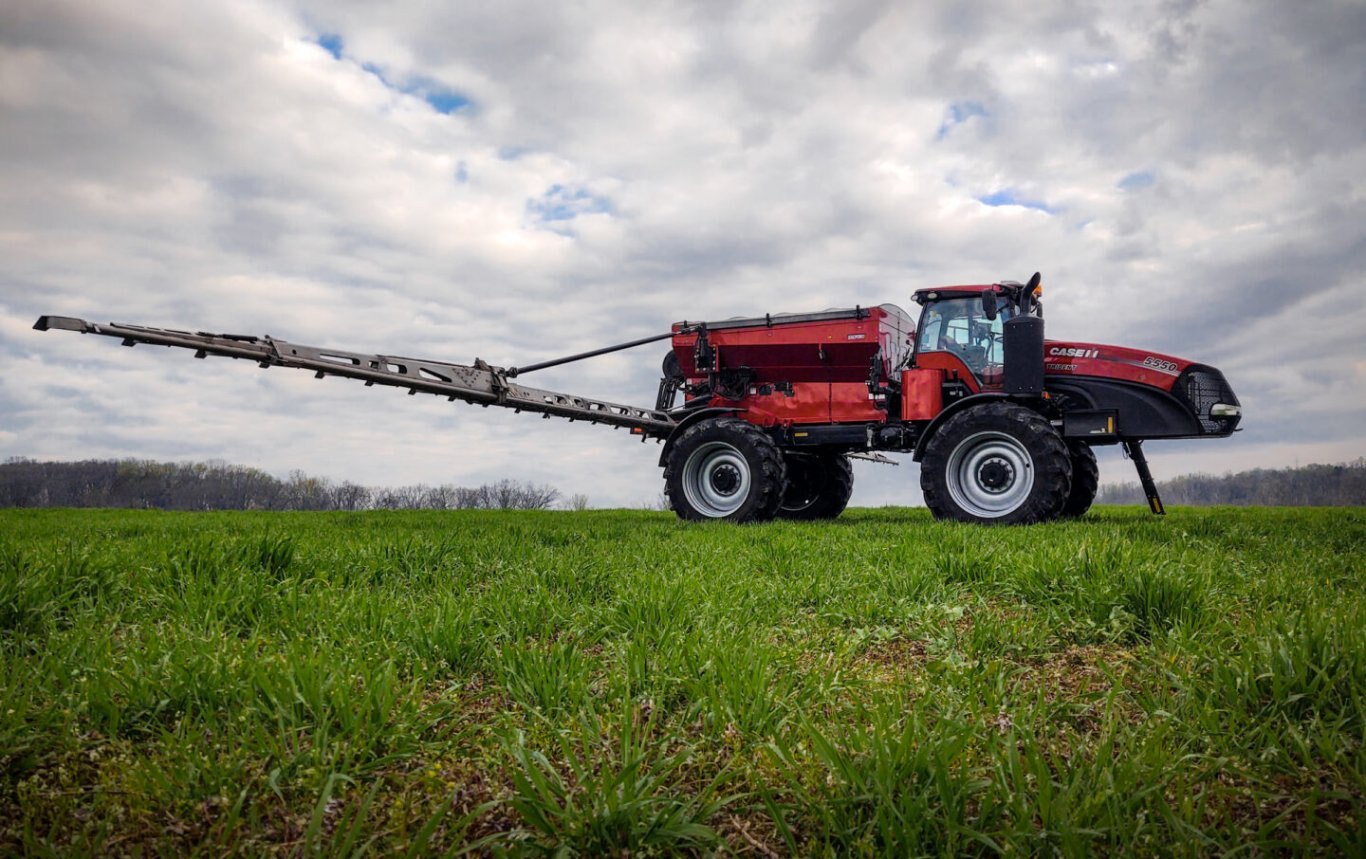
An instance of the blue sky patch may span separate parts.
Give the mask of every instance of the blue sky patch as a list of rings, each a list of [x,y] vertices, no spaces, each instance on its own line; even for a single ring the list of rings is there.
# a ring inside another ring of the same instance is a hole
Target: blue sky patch
[[[1150,171],[1145,170],[1132,173],[1120,180],[1117,186],[1120,190],[1129,191],[1134,191],[1149,187],[1155,183],[1155,175]]]
[[[322,47],[329,52],[334,59],[340,59],[342,55],[344,44],[343,40],[340,35],[332,33],[321,33],[315,40],[316,44]]]
[[[467,96],[432,79],[424,77],[414,77],[400,81],[392,79],[381,66],[371,62],[363,62],[360,68],[376,77],[385,87],[404,94],[421,98],[437,112],[448,115],[473,105],[473,101]],[[323,34],[316,39],[317,43],[327,49],[336,58],[340,59],[343,48],[342,37],[331,34]]]
[[[952,128],[965,122],[973,117],[989,118],[990,114],[981,103],[973,101],[951,103],[948,108],[945,117],[936,135],[936,140],[942,140]]]
[[[1042,201],[1027,200],[1018,196],[1015,191],[1008,189],[1003,189],[987,195],[975,198],[980,202],[988,206],[995,207],[1015,206],[1032,209],[1051,214],[1055,211]]]
[[[613,212],[610,200],[598,196],[583,188],[570,188],[557,184],[550,187],[541,197],[527,201],[527,212],[536,220],[544,223],[569,221],[581,215]]]
[[[407,93],[420,95],[432,108],[443,114],[449,115],[471,105],[471,100],[465,96],[433,81],[423,79],[404,89]]]

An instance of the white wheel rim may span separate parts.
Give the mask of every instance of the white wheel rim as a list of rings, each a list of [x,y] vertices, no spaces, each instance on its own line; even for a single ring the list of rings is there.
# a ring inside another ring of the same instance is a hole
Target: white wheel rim
[[[711,442],[701,446],[690,454],[683,467],[682,481],[684,493],[691,507],[703,515],[712,518],[721,518],[731,515],[741,507],[749,496],[752,481],[749,463],[738,449],[724,442]]]
[[[1032,459],[1027,449],[1019,440],[1003,432],[987,431],[972,435],[960,442],[949,457],[946,470],[947,487],[954,502],[966,512],[979,518],[1000,518],[1013,512],[1025,503],[1033,487],[1034,475]]]

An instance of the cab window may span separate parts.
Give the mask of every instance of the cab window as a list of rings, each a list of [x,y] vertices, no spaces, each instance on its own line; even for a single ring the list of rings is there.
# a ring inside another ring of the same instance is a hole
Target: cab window
[[[1002,324],[1013,315],[1014,308],[1008,304],[1002,307],[994,320],[988,319],[982,309],[981,299],[976,296],[937,301],[926,308],[920,329],[917,345],[918,352],[946,351],[957,355],[979,377],[993,365],[997,367],[1003,363]]]

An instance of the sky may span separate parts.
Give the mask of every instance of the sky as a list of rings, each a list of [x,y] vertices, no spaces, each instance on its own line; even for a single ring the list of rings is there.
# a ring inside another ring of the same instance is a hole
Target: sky
[[[1245,406],[1244,430],[1231,439],[1149,445],[1156,476],[1351,460],[1366,454],[1366,10],[1362,2],[733,2],[214,2],[6,0],[0,22],[0,458],[212,460],[379,485],[527,480],[586,495],[595,506],[649,506],[661,495],[658,449],[619,432],[247,365],[30,327],[42,313],[183,329],[258,334],[351,350],[513,366],[662,332],[674,321],[898,302],[924,286],[1044,277],[1048,337],[1125,344],[1221,367]],[[649,406],[663,350],[658,344],[528,376],[527,384]],[[900,467],[858,463],[853,504],[920,503],[917,466],[903,456]],[[1134,480],[1130,466],[1111,448],[1100,455],[1103,481]]]

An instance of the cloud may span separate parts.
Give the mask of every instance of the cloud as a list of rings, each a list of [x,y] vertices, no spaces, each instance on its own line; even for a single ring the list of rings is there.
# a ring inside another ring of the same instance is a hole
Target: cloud
[[[550,482],[600,503],[650,503],[658,494],[657,450],[617,433],[274,371],[27,329],[39,313],[251,333],[353,349],[518,365],[662,331],[673,320],[905,301],[920,286],[1045,275],[1049,336],[1124,343],[1205,360],[1224,368],[1247,407],[1246,433],[1198,447],[1152,445],[1153,469],[1211,459],[1232,469],[1362,451],[1366,401],[1361,397],[1366,135],[1358,104],[1366,75],[1366,9],[1355,3],[929,4],[886,3],[685,6],[312,2],[175,4],[21,0],[8,6],[0,46],[0,360],[0,444],[9,455],[218,457],[283,473],[293,468],[370,483],[473,482],[498,474]],[[536,384],[623,401],[651,403],[662,350],[646,349],[538,373]],[[855,503],[917,500],[915,468],[859,467]],[[1130,479],[1125,464],[1104,460],[1105,478]]]

